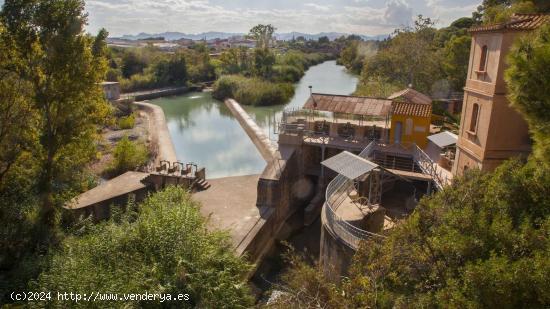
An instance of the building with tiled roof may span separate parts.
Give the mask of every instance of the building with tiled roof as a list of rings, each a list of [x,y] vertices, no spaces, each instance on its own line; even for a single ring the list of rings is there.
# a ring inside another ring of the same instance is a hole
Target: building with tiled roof
[[[392,101],[388,99],[338,95],[313,93],[309,98],[303,107],[306,109],[339,113],[366,116],[376,116],[385,117],[389,115],[391,110]]]
[[[388,99],[395,101],[405,102],[407,103],[426,104],[431,105],[432,101],[432,99],[428,96],[424,94],[409,87],[403,90],[397,92],[389,96]]]
[[[431,117],[432,111],[432,106],[427,104],[406,103],[404,102],[393,102],[392,107],[393,107],[392,112],[393,115],[405,115],[421,117]]]
[[[468,169],[479,169],[483,171],[492,171],[504,161],[514,156],[527,156],[531,150],[531,142],[527,123],[519,113],[511,107],[507,98],[507,86],[504,79],[504,73],[507,68],[506,58],[515,41],[520,37],[550,22],[550,15],[540,14],[514,14],[509,22],[478,26],[470,29],[472,40],[466,84],[464,88],[464,98],[457,144],[457,150],[452,174],[462,175]]]
[[[373,135],[385,138],[392,143],[414,143],[422,147],[426,146],[431,121],[432,111],[431,98],[411,88],[407,88],[394,94],[387,99],[381,98],[350,96],[313,93],[302,107],[307,110],[313,110],[321,112],[330,112],[336,114],[332,118],[334,122],[342,124],[339,126],[350,126],[353,122],[339,119],[348,117],[355,120],[359,126],[378,126],[382,131]],[[362,132],[358,128],[355,132]],[[324,129],[330,133],[330,129]],[[337,128],[332,129],[336,132]]]
[[[424,103],[414,103],[397,100],[392,102],[391,124],[390,141],[392,143],[413,143],[423,148],[427,145],[427,137],[430,132],[430,128],[432,112],[432,105]]]

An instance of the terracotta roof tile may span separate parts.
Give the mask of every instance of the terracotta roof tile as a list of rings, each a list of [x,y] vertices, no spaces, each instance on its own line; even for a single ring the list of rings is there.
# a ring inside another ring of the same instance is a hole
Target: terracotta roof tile
[[[392,107],[393,105],[393,114],[400,115],[406,115],[424,117],[431,117],[432,111],[432,106],[427,104],[420,104],[400,102],[393,102]]]
[[[514,14],[509,22],[495,24],[489,25],[485,25],[474,27],[469,29],[469,32],[485,32],[489,31],[510,30],[534,30],[547,23],[550,23],[550,14]]]
[[[409,103],[426,104],[430,104],[432,103],[432,99],[428,96],[422,93],[411,88],[407,88],[389,96],[388,99],[395,100],[399,98],[403,99],[404,101]]]
[[[391,100],[386,99],[363,97],[346,96],[314,93],[305,104],[303,108],[324,111],[342,113],[361,115],[380,116],[385,116],[389,114],[391,110]],[[317,106],[314,107],[313,101],[317,102]]]

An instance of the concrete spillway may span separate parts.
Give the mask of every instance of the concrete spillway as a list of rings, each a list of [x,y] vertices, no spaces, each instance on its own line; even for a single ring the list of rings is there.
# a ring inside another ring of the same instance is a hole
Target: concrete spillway
[[[229,109],[245,131],[260,153],[266,162],[270,162],[275,156],[277,149],[275,146],[263,131],[240,105],[239,103],[232,99],[226,99],[225,104]]]

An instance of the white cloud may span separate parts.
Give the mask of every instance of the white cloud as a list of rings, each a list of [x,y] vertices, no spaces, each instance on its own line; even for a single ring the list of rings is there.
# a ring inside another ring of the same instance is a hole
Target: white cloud
[[[399,26],[404,25],[408,25],[412,22],[413,10],[405,1],[401,0],[393,0],[388,2],[384,16],[385,20],[388,25]]]
[[[453,20],[462,16],[469,16],[481,0],[324,0],[307,2],[300,5],[293,1],[282,0],[275,2],[248,0],[225,2],[217,0],[90,0],[85,3],[89,15],[89,31],[94,32],[103,26],[114,36],[144,32],[155,33],[167,31],[177,31],[189,33],[195,33],[207,31],[246,32],[254,25],[260,23],[270,23],[276,26],[279,32],[297,31],[313,33],[332,31],[373,35],[390,33],[398,26],[410,24],[414,15],[422,14],[439,20],[441,26],[447,25]]]
[[[313,3],[307,3],[303,5],[305,6],[318,11],[327,12],[330,10],[330,6],[321,5]]]

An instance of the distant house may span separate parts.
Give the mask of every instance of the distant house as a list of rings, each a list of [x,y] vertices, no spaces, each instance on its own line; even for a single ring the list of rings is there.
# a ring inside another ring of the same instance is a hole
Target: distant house
[[[436,97],[433,99],[437,104],[440,108],[446,111],[451,114],[456,114],[461,113],[464,96],[463,92],[451,92],[443,96]]]
[[[244,47],[249,48],[255,48],[256,46],[256,42],[255,40],[245,39],[238,39],[240,40],[229,41],[229,46],[232,48]]]
[[[120,84],[117,82],[102,82],[101,85],[103,89],[104,93],[106,99],[110,101],[115,101],[119,99],[120,99]]]

